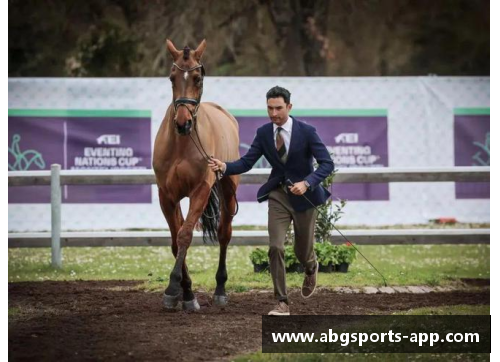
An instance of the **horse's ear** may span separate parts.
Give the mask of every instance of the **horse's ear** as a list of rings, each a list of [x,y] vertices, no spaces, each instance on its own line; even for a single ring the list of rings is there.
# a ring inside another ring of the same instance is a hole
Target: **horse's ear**
[[[171,55],[174,61],[182,54],[182,51],[177,50],[174,44],[168,39],[167,38],[166,43],[167,48]]]
[[[200,44],[195,51],[194,55],[195,59],[199,62],[200,61],[203,54],[206,48],[206,41],[204,38],[203,40]]]

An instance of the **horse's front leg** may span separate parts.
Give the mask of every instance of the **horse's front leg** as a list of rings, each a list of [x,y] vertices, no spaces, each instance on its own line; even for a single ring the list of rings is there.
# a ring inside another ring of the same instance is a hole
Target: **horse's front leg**
[[[210,187],[208,183],[204,182],[190,195],[190,204],[189,211],[184,222],[177,235],[177,252],[175,264],[170,276],[169,284],[165,292],[165,299],[179,298],[182,291],[183,295],[183,308],[187,310],[197,310],[200,308],[198,303],[191,288],[192,283],[189,275],[187,266],[185,262],[187,251],[192,241],[194,226],[201,216],[207,203],[210,192]]]
[[[178,233],[184,222],[179,202],[173,201],[167,197],[167,193],[160,188],[159,193],[160,206],[169,226],[172,242],[171,249],[174,256],[176,258],[178,253],[177,238]],[[165,292],[163,299],[163,304],[166,309],[171,310],[175,310],[178,304],[178,302],[182,300],[181,291],[174,288],[169,289],[170,296]]]
[[[237,183],[227,176],[226,178],[221,179],[223,196],[223,204],[221,210],[221,218],[218,230],[218,237],[220,249],[219,262],[218,268],[216,274],[216,279],[217,285],[214,294],[214,304],[218,306],[226,306],[228,301],[225,289],[225,284],[228,278],[226,266],[226,262],[227,248],[232,236],[232,221],[236,206],[236,195]]]

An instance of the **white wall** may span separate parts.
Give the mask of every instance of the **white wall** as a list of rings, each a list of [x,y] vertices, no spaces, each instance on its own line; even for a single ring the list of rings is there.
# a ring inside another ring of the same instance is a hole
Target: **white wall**
[[[453,125],[453,108],[489,107],[489,77],[413,77],[391,78],[302,78],[206,77],[203,100],[215,102],[230,110],[247,109],[265,110],[265,94],[269,88],[278,84],[292,91],[292,102],[295,110],[320,109],[388,109],[389,166],[397,167],[430,166],[454,166]],[[129,109],[152,110],[152,141],[172,98],[170,84],[167,78],[100,79],[62,79],[25,78],[9,80],[9,109]],[[353,201],[348,203],[341,224],[384,225],[406,223],[421,223],[436,217],[449,216],[465,222],[489,222],[490,200],[456,200],[454,183],[417,183],[413,184],[390,184],[390,201]],[[63,230],[93,230],[139,228],[167,228],[159,207],[155,186],[153,186],[153,203],[149,205],[63,205]],[[34,231],[51,229],[49,205],[17,204],[9,206],[9,231]],[[267,204],[241,202],[234,224],[254,224],[267,225]]]

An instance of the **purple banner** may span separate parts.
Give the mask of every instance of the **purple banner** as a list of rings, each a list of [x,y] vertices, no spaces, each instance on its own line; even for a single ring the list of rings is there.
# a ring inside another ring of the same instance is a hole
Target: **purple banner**
[[[454,140],[455,166],[490,166],[490,115],[474,115],[455,115],[454,130]],[[490,182],[485,182],[467,183],[458,181],[455,185],[455,195],[457,199],[486,199],[490,198]]]
[[[31,116],[9,116],[9,154],[8,159],[9,171],[32,170],[49,170],[52,163],[60,163],[63,169],[151,169],[151,117],[107,116],[87,116],[83,117],[51,116],[38,117]],[[151,187],[147,185],[89,186],[63,186],[62,199],[63,203],[152,203]],[[46,186],[32,186],[30,187],[9,187],[9,203],[50,203],[50,188]]]
[[[349,167],[388,167],[387,116],[331,116],[313,117],[303,116],[298,118],[315,127],[319,136],[332,154],[337,169]],[[332,197],[350,200],[389,200],[389,189],[387,183],[357,184],[333,184],[332,191]],[[254,117],[246,116],[238,116],[240,131],[240,154],[244,155],[248,150],[252,142],[258,127],[270,121],[267,116]],[[256,201],[256,196],[259,185],[241,185],[238,190],[238,197],[240,201]],[[271,167],[263,156],[254,167],[259,168]]]

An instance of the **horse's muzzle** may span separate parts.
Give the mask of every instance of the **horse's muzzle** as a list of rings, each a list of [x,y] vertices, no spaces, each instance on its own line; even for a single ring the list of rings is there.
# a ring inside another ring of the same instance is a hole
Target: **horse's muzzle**
[[[188,135],[191,133],[192,129],[192,120],[188,120],[182,126],[175,122],[175,127],[178,134],[183,135]]]

